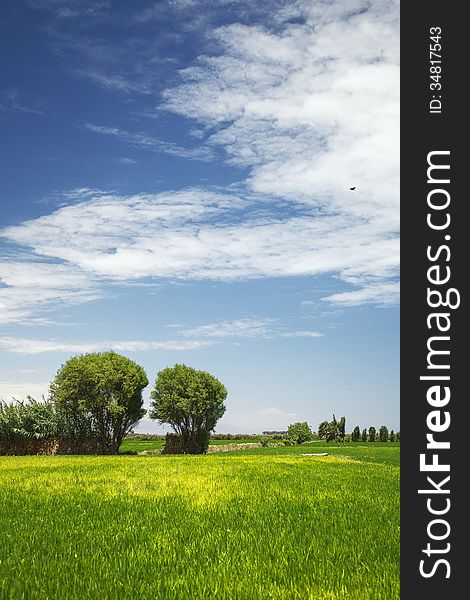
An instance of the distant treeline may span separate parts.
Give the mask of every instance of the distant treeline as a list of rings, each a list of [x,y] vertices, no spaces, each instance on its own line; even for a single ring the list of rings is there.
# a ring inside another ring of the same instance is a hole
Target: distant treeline
[[[341,428],[334,438],[327,439],[325,435],[319,435],[314,431],[308,438],[312,440],[323,439],[330,441],[334,439],[349,442],[358,442],[381,441],[400,442],[400,432],[389,431],[386,426],[382,426],[377,430],[374,426],[361,430],[357,425],[351,433],[342,435]],[[263,431],[262,434],[253,434],[241,433],[237,434],[225,433],[220,433],[212,434],[210,439],[215,440],[252,440],[256,441],[264,437],[268,437],[274,440],[276,439],[283,440],[288,437],[288,431]],[[126,439],[132,439],[144,441],[165,441],[165,435],[160,434],[132,433],[126,436]],[[323,432],[321,426],[319,430]]]
[[[210,435],[210,439],[215,440],[243,440],[250,439],[257,440],[262,436],[259,434],[247,434],[241,433],[237,434],[225,433],[214,433]],[[157,434],[131,433],[126,436],[126,439],[132,439],[144,441],[148,441],[165,440],[166,435]],[[281,440],[287,433],[286,434],[272,435],[272,437],[279,437]],[[263,436],[265,433],[263,431]]]
[[[400,441],[400,432],[395,433],[393,430],[389,430],[385,425],[380,426],[379,431],[373,426],[361,430],[360,426],[356,425],[351,434],[345,434],[346,423],[346,419],[343,415],[338,421],[333,413],[333,420],[320,423],[318,429],[318,438],[327,440],[326,442],[334,441],[345,442],[343,441],[360,442],[391,442]]]
[[[362,429],[357,425],[350,435],[350,441],[357,442],[365,442],[369,441],[372,442],[376,441],[383,442],[400,442],[400,432],[396,432],[392,429],[390,430],[383,424],[378,430],[373,426]]]

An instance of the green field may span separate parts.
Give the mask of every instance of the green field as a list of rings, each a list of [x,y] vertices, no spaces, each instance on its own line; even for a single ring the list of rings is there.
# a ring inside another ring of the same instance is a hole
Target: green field
[[[201,456],[110,456],[0,457],[0,599],[39,600],[110,599],[252,600],[399,599],[399,446],[392,444],[348,444],[341,446],[314,443],[297,447],[262,448]],[[301,452],[330,452],[328,457],[300,457]]]

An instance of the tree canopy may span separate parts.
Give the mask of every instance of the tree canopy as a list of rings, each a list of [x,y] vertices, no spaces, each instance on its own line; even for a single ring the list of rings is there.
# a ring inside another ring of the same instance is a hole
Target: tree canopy
[[[292,424],[288,428],[288,437],[296,444],[301,444],[312,439],[313,435],[310,427],[307,422],[297,422]]]
[[[333,418],[332,422],[324,421],[319,425],[318,432],[319,438],[324,438],[327,442],[334,441],[339,441],[344,442],[345,434],[346,419],[343,415],[338,422],[336,418],[333,413]]]
[[[117,453],[123,438],[138,422],[146,412],[143,408],[142,390],[149,384],[144,369],[131,360],[113,352],[86,354],[70,358],[58,371],[50,388],[50,398],[59,406],[78,419],[85,413],[92,417],[95,430],[100,439],[103,453]]]
[[[159,421],[163,424],[169,424],[175,432],[181,437],[183,452],[187,454],[206,453],[209,442],[210,434],[217,422],[223,415],[226,409],[224,402],[227,396],[227,391],[224,385],[215,377],[204,371],[196,370],[183,364],[177,364],[173,367],[164,369],[158,373],[154,389],[151,393],[151,404],[150,417]]]

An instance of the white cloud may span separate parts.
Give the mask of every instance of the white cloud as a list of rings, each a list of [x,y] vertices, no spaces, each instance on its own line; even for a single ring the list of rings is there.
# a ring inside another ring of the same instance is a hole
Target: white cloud
[[[275,320],[266,318],[244,318],[232,321],[221,321],[217,323],[209,324],[204,325],[184,331],[182,334],[188,337],[207,337],[211,338],[240,337],[248,338],[267,337],[271,332]]]
[[[214,338],[232,338],[230,337],[273,339],[283,338],[320,337],[324,334],[314,331],[285,331],[285,327],[279,323],[277,319],[271,318],[248,317],[230,321],[221,321],[211,324],[204,325],[181,332],[185,337]]]
[[[295,331],[281,332],[277,335],[282,338],[311,338],[322,337],[325,335],[321,332],[306,330],[299,331]]]
[[[38,318],[33,315],[61,306],[91,301],[104,297],[104,291],[97,288],[94,280],[78,268],[71,265],[57,264],[36,261],[32,256],[29,260],[6,260],[0,264],[0,323],[32,321],[38,323]]]
[[[374,285],[368,285],[360,289],[337,293],[324,298],[324,299],[339,305],[348,306],[355,306],[372,302],[378,305],[389,306],[397,304],[399,297],[399,283],[393,282],[388,283],[382,282]]]
[[[268,408],[262,409],[255,411],[254,412],[255,415],[265,416],[288,417],[296,414],[294,413],[287,413],[284,411],[276,407],[270,407]]]
[[[212,341],[204,340],[200,341],[196,340],[137,341],[131,340],[90,341],[82,342],[69,342],[62,340],[44,340],[9,337],[2,337],[0,340],[0,348],[10,352],[22,354],[38,354],[51,352],[72,353],[82,353],[107,351],[126,352],[136,352],[160,350],[165,351],[173,351],[192,350],[212,345]]]
[[[358,279],[365,274],[384,277],[394,270],[398,245],[396,237],[385,239],[362,219],[351,220],[341,215],[319,216],[313,212],[297,216],[287,213],[271,214],[271,206],[260,203],[254,218],[245,215],[251,204],[239,197],[196,189],[154,195],[104,196],[62,208],[49,215],[2,230],[0,236],[12,242],[32,248],[36,255],[56,259],[96,276],[120,279],[138,279],[142,277],[165,277],[227,280],[240,278],[318,274],[344,270],[345,277]],[[56,265],[47,265],[52,270]]]
[[[134,159],[126,157],[123,157],[116,159],[116,161],[118,164],[127,165],[133,165],[138,164],[138,161]]]
[[[254,191],[288,199],[317,209],[316,221],[322,225],[312,233],[322,237],[314,257],[307,249],[304,260],[338,272],[347,280],[349,271],[355,275],[357,285],[366,285],[398,274],[399,180],[399,126],[398,3],[360,1],[342,3],[294,2],[275,13],[276,29],[237,23],[219,28],[212,34],[222,50],[218,56],[201,56],[196,65],[181,71],[182,85],[165,91],[166,108],[195,120],[214,131],[209,143],[224,147],[230,162],[251,168],[249,184]],[[304,22],[296,25],[288,21],[294,17]],[[303,221],[298,227],[308,227]]]
[[[208,347],[225,340],[241,338],[246,339],[263,339],[267,340],[287,338],[307,338],[322,337],[322,333],[314,331],[287,331],[285,326],[276,319],[270,318],[247,317],[229,321],[222,321],[187,329],[181,324],[171,324],[167,326],[176,330],[177,339],[153,341],[131,340],[114,340],[71,342],[60,339],[38,339],[11,337],[7,336],[0,338],[0,349],[13,353],[26,354],[37,354],[53,352],[72,353],[82,353],[112,350],[118,352],[136,352],[160,350],[165,351],[188,351]]]
[[[103,296],[103,286],[112,282],[137,282],[145,278],[153,278],[230,280],[269,277],[304,276],[338,272],[345,281],[360,286],[383,280],[395,274],[399,240],[392,236],[386,237],[366,220],[338,214],[318,215],[315,209],[306,209],[298,214],[258,199],[200,189],[150,195],[142,194],[133,196],[99,195],[90,197],[88,189],[82,202],[77,199],[78,190],[74,192],[73,204],[62,207],[48,215],[2,230],[0,237],[29,250],[23,251],[24,261],[6,261],[0,268],[0,279],[7,287],[0,288],[0,301],[4,309],[4,319],[17,319],[54,305],[92,300]]]

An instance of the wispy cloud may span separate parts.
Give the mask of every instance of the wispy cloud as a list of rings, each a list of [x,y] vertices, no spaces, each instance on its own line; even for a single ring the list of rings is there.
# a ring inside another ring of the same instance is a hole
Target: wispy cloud
[[[254,412],[255,415],[266,416],[287,417],[291,417],[296,415],[296,413],[287,413],[284,411],[276,407],[270,407],[268,408],[262,409],[255,411]]]
[[[130,166],[138,164],[138,161],[134,159],[127,157],[122,157],[117,159],[116,160],[116,161],[118,164]]]
[[[322,333],[314,331],[305,331],[287,330],[286,325],[273,318],[251,317],[246,317],[229,321],[224,320],[187,329],[183,324],[169,324],[176,334],[173,339],[152,341],[138,340],[113,340],[70,342],[59,339],[40,339],[24,338],[7,336],[0,338],[0,349],[10,352],[22,354],[37,354],[53,352],[76,353],[95,352],[109,350],[121,352],[139,352],[159,350],[164,351],[185,351],[203,348],[217,344],[250,339],[260,339],[269,340],[287,338],[307,338],[322,337]]]
[[[195,340],[174,340],[152,341],[126,340],[91,341],[81,342],[69,342],[62,340],[44,340],[10,337],[0,338],[0,348],[10,352],[21,354],[37,354],[54,352],[67,353],[77,353],[98,352],[112,350],[118,352],[170,351],[179,351],[196,349],[212,345],[211,341],[205,340],[201,341]]]
[[[40,109],[36,106],[27,106],[24,102],[20,100],[20,95],[18,91],[14,90],[5,90],[0,92],[0,110],[27,113],[38,115],[42,115],[44,111]]]
[[[150,94],[153,92],[151,82],[137,79],[126,74],[120,73],[107,73],[97,68],[90,68],[88,69],[79,69],[77,73],[97,83],[104,88],[120,92],[136,92],[144,94]]]
[[[138,148],[155,152],[165,153],[171,155],[183,158],[201,160],[206,161],[214,158],[214,152],[209,148],[203,147],[189,148],[185,148],[171,142],[164,141],[146,133],[133,133],[114,127],[109,127],[91,124],[84,124],[84,128],[95,133],[111,136],[115,137]]]
[[[329,214],[321,215],[313,208],[296,212],[252,197],[195,188],[174,192],[128,196],[93,194],[85,188],[83,201],[79,201],[79,189],[72,192],[71,203],[47,215],[1,230],[0,237],[15,245],[12,254],[23,258],[7,260],[0,268],[0,278],[4,285],[0,290],[4,319],[23,319],[27,313],[67,302],[87,301],[104,296],[104,287],[113,282],[137,283],[152,277],[156,282],[163,279],[229,280],[314,275],[338,272],[344,281],[358,288],[379,284],[396,273],[398,246],[397,236],[384,236],[382,231],[365,219]]]
[[[319,337],[323,336],[322,332],[301,330],[302,331],[292,331],[286,330],[286,326],[274,318],[246,317],[230,321],[222,320],[218,322],[201,326],[183,331],[181,334],[187,337],[202,338],[249,338],[275,339],[284,338],[298,338]]]
[[[103,0],[102,1],[96,0],[26,0],[26,3],[32,8],[38,10],[45,10],[49,12],[55,17],[60,20],[74,20],[80,18],[94,18],[100,15],[107,13],[111,7],[111,2]]]
[[[39,262],[36,257],[30,256],[29,260],[6,260],[0,264],[0,324],[15,322],[19,323],[28,322],[37,323],[38,315],[58,307],[96,300],[105,296],[105,292],[98,288],[94,280],[80,269],[70,265]]]
[[[379,282],[379,283],[366,286],[360,289],[341,292],[326,297],[323,299],[333,303],[345,306],[356,306],[368,303],[372,303],[386,307],[398,304],[399,299],[400,287],[399,282]]]

